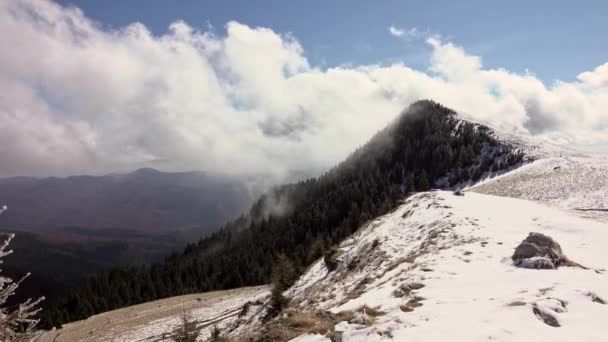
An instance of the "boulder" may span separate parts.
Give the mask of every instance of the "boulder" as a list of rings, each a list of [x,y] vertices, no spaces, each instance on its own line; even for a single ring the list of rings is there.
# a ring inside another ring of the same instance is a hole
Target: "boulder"
[[[563,253],[560,245],[550,237],[540,233],[531,232],[526,239],[519,244],[512,256],[512,260],[516,266],[540,269],[554,269],[558,267],[563,260],[567,260]]]

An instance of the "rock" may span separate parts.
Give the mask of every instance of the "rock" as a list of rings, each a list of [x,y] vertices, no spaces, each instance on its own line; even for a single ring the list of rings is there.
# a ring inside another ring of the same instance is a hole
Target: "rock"
[[[357,324],[364,325],[368,324],[366,323],[371,321],[371,320],[370,316],[364,313],[360,313],[362,314],[359,314],[349,321],[347,322],[351,324]]]
[[[587,292],[587,296],[589,296],[593,302],[601,304],[607,304],[607,302],[603,299],[594,293],[593,292],[589,292],[588,294]]]
[[[524,241],[518,245],[514,252],[511,259],[515,262],[521,261],[522,260],[540,256],[543,256],[543,252],[541,248],[533,244]]]
[[[541,321],[550,326],[555,327],[560,327],[559,321],[551,314],[548,313],[540,310],[537,306],[533,307],[533,312]]]
[[[420,289],[424,287],[424,284],[413,282],[408,285],[408,289],[409,288],[412,290],[416,290]]]
[[[563,253],[559,244],[550,237],[543,234],[531,232],[526,239],[519,244],[512,255],[512,260],[516,266],[539,269],[554,269],[558,267],[562,260],[567,260]]]

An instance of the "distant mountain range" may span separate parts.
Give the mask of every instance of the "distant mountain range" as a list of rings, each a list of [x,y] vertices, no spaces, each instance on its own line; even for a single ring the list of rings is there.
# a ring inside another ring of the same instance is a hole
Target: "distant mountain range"
[[[33,275],[10,300],[9,304],[44,295],[49,300],[67,291],[85,277],[116,265],[137,265],[161,261],[171,253],[181,250],[189,242],[211,233],[247,209],[258,195],[270,184],[269,176],[229,176],[200,172],[163,172],[152,169],[140,169],[130,173],[99,176],[74,176],[63,178],[52,177],[48,178],[17,177],[0,179],[0,204],[9,206],[0,218],[0,232],[17,232],[11,248],[18,257],[9,256],[3,268],[4,274],[17,280],[30,271]]]
[[[6,204],[9,209],[4,213],[0,222],[0,230],[27,231],[42,233],[61,230],[63,236],[90,230],[100,230],[108,232],[115,230],[134,230],[149,233],[164,233],[181,230],[195,230],[197,236],[204,235],[247,209],[260,192],[259,186],[261,178],[251,177],[247,179],[201,172],[162,172],[152,169],[140,169],[130,173],[99,176],[74,176],[63,178],[41,178],[17,177],[0,179],[0,204]]]

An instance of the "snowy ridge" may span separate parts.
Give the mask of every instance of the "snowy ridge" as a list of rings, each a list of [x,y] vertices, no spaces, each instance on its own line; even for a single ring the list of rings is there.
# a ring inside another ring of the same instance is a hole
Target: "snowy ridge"
[[[393,212],[377,219],[340,245],[339,267],[330,273],[321,259],[286,293],[292,300],[296,310],[305,311],[327,310],[335,314],[346,311],[354,312],[355,318],[335,324],[332,328],[341,335],[342,341],[381,341],[386,340],[443,341],[447,338],[458,341],[498,340],[509,341],[543,340],[560,341],[603,341],[608,320],[608,306],[601,303],[608,295],[607,261],[604,256],[605,245],[608,241],[608,224],[579,217],[564,211],[529,201],[467,192],[465,196],[455,196],[448,192],[437,191],[413,196]],[[540,232],[553,237],[559,242],[567,255],[589,269],[567,267],[546,271],[515,268],[510,258],[514,249],[531,232]],[[298,341],[330,341],[318,333],[301,336]],[[540,317],[550,317],[559,323],[559,328],[548,325]]]
[[[507,143],[524,151],[527,157],[534,159],[541,159],[560,155],[579,156],[585,156],[585,154],[573,149],[563,146],[554,144],[544,139],[540,139],[535,137],[519,134],[494,127],[486,123],[479,123],[479,122],[464,118],[461,114],[457,114],[459,120],[479,125],[485,126],[491,129],[497,139],[504,143]]]

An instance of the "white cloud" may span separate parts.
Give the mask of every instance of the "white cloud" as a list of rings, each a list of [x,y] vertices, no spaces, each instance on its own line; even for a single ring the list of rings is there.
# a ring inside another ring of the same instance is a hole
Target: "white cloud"
[[[419,30],[415,27],[407,29],[399,28],[395,26],[391,25],[388,29],[389,33],[395,37],[407,40],[411,40],[419,38],[428,35],[423,32]]]
[[[389,28],[389,33],[394,36],[397,37],[402,37],[405,33],[405,31],[404,30],[391,25]]]
[[[74,8],[66,8],[47,1],[7,0],[0,3],[0,125],[0,175],[34,174],[38,175],[120,171],[146,166],[175,170],[201,169],[225,172],[270,171],[279,173],[292,169],[326,167],[338,161],[380,129],[410,103],[419,99],[430,98],[461,111],[471,118],[489,123],[500,128],[547,136],[574,144],[604,144],[608,142],[608,118],[604,110],[608,105],[608,67],[604,65],[579,75],[577,81],[546,86],[532,75],[514,73],[501,69],[484,69],[480,57],[468,54],[463,48],[436,38],[427,41],[432,49],[429,72],[419,71],[402,64],[337,67],[324,70],[310,65],[301,46],[293,36],[280,34],[266,28],[254,28],[235,22],[226,23],[226,36],[200,31],[177,20],[163,36],[153,36],[144,25],[137,23],[115,30],[102,29]],[[404,38],[408,31],[396,29]]]

